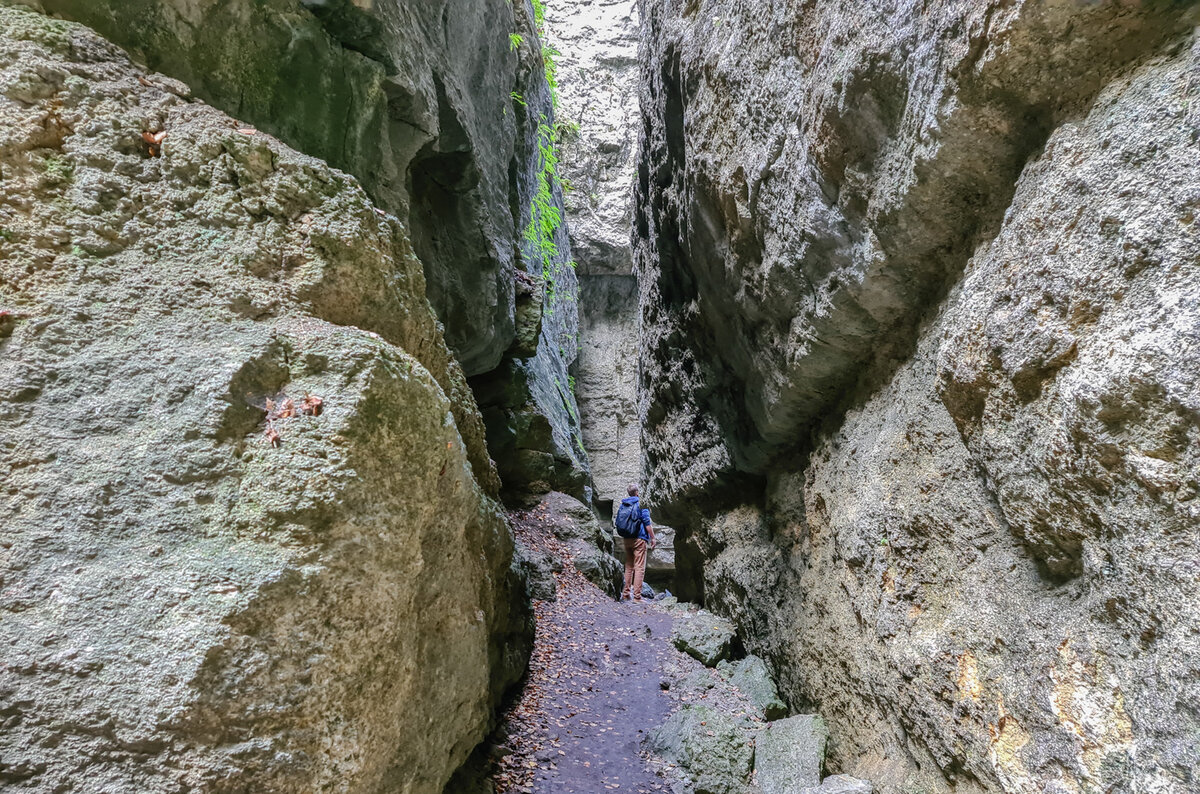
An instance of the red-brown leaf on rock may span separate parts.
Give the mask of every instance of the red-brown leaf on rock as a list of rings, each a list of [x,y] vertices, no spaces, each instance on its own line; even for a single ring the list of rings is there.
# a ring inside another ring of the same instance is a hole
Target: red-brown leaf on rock
[[[304,415],[319,416],[323,409],[323,401],[321,397],[313,395],[306,394],[301,403],[301,413]]]

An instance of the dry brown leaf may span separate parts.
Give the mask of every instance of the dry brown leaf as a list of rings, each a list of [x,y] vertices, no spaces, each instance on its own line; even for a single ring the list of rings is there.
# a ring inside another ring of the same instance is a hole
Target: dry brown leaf
[[[155,133],[147,132],[143,132],[141,136],[143,140],[148,146],[150,156],[154,157],[158,155],[160,151],[162,142],[167,134],[165,130]]]
[[[323,401],[321,397],[313,395],[306,394],[301,403],[301,413],[304,415],[319,416],[323,409]]]

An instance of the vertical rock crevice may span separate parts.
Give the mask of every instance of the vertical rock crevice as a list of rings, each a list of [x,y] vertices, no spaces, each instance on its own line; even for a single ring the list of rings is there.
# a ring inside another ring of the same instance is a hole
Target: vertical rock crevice
[[[1190,706],[1163,704],[1197,665],[1191,647],[1172,658],[1157,638],[1200,624],[1193,589],[1163,563],[1174,543],[1193,544],[1190,439],[1199,431],[1189,404],[1196,299],[1190,180],[1196,176],[1188,95],[1195,4],[893,4],[685,3],[643,2],[642,136],[635,221],[641,300],[641,412],[651,491],[668,501],[679,535],[679,583],[737,621],[748,648],[770,661],[792,706],[817,707],[831,724],[833,769],[872,779],[885,791],[1190,790],[1195,762],[1183,747]],[[1172,683],[1145,681],[1137,671],[1165,665]]]
[[[560,248],[564,256],[547,269],[525,241],[529,207],[537,187],[529,175],[538,169],[537,118],[554,118],[542,75],[541,53],[529,5],[477,0],[462,9],[443,1],[428,3],[271,0],[266,3],[183,2],[146,0],[130,3],[35,0],[44,11],[91,25],[154,68],[189,83],[199,97],[358,178],[380,207],[406,220],[425,271],[428,294],[452,350],[468,376],[487,385],[506,379],[519,413],[538,414],[552,432],[491,449],[514,494],[553,486],[580,494],[589,476],[568,369],[578,353],[571,326],[578,291],[564,235]],[[557,317],[547,324],[548,342],[520,366],[505,357],[516,337],[517,272],[550,279],[546,313]],[[509,435],[510,412],[487,411],[492,440]],[[551,202],[562,210],[562,195],[556,192]],[[495,399],[490,393],[476,396],[481,403]],[[554,477],[544,479],[549,458]]]

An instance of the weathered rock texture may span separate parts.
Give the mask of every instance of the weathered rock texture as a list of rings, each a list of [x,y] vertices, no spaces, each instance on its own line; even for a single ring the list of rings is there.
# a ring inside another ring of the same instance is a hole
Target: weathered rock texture
[[[639,310],[637,280],[631,275],[580,275],[580,330],[581,348],[577,366],[576,389],[581,416],[582,434],[594,478],[596,497],[610,510],[626,496],[628,484],[640,482],[642,465],[641,431],[637,405],[638,359],[637,336]]]
[[[631,196],[636,172],[637,135],[641,125],[638,100],[638,77],[639,13],[637,0],[559,0],[545,3],[546,43],[557,50],[559,108],[558,119],[562,133],[562,173],[573,189],[565,196],[573,251],[582,272],[588,275],[630,275],[632,260],[630,235],[632,216]]]
[[[346,0],[133,0],[26,0],[54,13],[91,25],[156,69],[190,84],[200,98],[357,177],[380,207],[407,219],[413,248],[424,267],[428,296],[444,326],[447,341],[469,376],[489,374],[479,400],[493,406],[498,381],[510,396],[503,410],[484,411],[493,441],[520,432],[521,422],[548,424],[553,431],[492,448],[506,483],[520,489],[542,480],[543,457],[555,459],[561,472],[550,485],[578,491],[588,474],[567,369],[577,356],[577,290],[565,231],[559,231],[560,257],[545,263],[525,234],[539,169],[538,128],[543,116],[554,122],[529,4],[502,0],[380,0],[371,3]],[[528,334],[544,313],[543,341],[529,346]],[[515,48],[509,34],[523,35],[524,43]],[[526,276],[545,286],[530,292]]]
[[[636,169],[636,138],[641,125],[637,91],[639,15],[637,0],[555,0],[546,4],[547,43],[558,50],[559,125],[562,143],[561,174],[573,188],[564,196],[572,248],[580,281],[580,351],[575,373],[583,436],[595,485],[595,498],[606,503],[625,497],[627,484],[638,481],[642,474],[640,435],[636,410],[638,287],[632,272],[632,191]]]
[[[832,769],[872,779],[883,792],[1189,792],[1200,787],[1195,678],[1200,675],[1197,476],[1200,435],[1200,253],[1195,224],[1200,172],[1194,3],[739,3],[646,1],[643,106],[647,114],[638,207],[642,293],[642,396],[651,492],[674,510],[682,589],[734,618],[749,649],[767,658],[792,706],[814,706],[830,722]]]
[[[189,98],[183,84],[135,68],[118,49],[77,25],[0,7],[0,472],[0,611],[0,778],[6,791],[120,791],[437,792],[487,729],[501,691],[521,675],[532,631],[506,521],[486,492],[497,490],[477,410],[425,297],[424,278],[403,225],[374,207],[354,180]],[[264,406],[310,395],[324,398],[320,414],[267,419]],[[166,133],[153,146],[143,134]]]
[[[872,359],[911,353],[909,330],[961,270],[978,240],[994,233],[1024,163],[1058,123],[1085,109],[1106,81],[1182,26],[1176,4],[944,2],[929,10],[921,3],[880,4],[843,0],[812,8],[801,2],[745,3],[648,0],[645,5],[646,52],[642,104],[646,118],[637,221],[643,282],[644,407],[649,460],[660,480],[652,490],[661,499],[729,483],[738,472],[765,473],[777,456],[793,455],[816,419],[855,383]]]

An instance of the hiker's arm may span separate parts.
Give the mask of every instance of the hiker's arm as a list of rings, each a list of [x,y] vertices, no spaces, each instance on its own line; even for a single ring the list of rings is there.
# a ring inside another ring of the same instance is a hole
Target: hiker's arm
[[[650,546],[651,548],[655,547],[656,543],[656,538],[651,524],[648,522],[644,524],[649,536]]]

